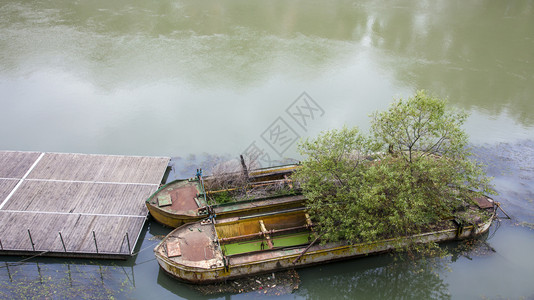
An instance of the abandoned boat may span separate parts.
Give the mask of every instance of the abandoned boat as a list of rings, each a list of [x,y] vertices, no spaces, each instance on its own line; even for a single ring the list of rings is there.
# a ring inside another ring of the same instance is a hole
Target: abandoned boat
[[[246,184],[236,187],[231,185],[222,187],[216,181],[221,181],[221,176],[217,177],[213,176],[202,177],[201,171],[194,178],[177,180],[164,185],[146,200],[146,205],[150,213],[156,221],[168,227],[175,228],[185,223],[193,222],[210,216],[229,217],[301,207],[304,205],[304,197],[295,190],[289,177],[296,168],[296,164],[286,165],[254,170],[246,174]],[[237,174],[226,174],[222,181],[236,181],[243,175]],[[246,190],[247,196],[239,198],[233,195],[239,190]],[[253,193],[261,189],[263,193]],[[226,201],[217,201],[218,197]]]
[[[387,252],[407,245],[411,242],[441,242],[478,236],[488,231],[496,212],[493,200],[486,197],[480,197],[474,200],[478,204],[470,206],[465,213],[469,218],[470,224],[448,219],[439,231],[434,231],[403,238],[385,239],[370,243],[350,244],[343,242],[321,244],[317,242],[320,238],[314,230],[314,224],[304,209],[292,209],[282,212],[223,219],[213,219],[183,225],[170,233],[154,250],[159,265],[165,272],[178,279],[193,283],[208,283],[261,273],[272,272],[290,268],[294,268]]]

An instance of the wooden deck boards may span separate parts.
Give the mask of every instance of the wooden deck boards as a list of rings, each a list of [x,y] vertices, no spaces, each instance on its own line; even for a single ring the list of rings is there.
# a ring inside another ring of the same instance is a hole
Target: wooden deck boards
[[[46,153],[28,176],[28,179],[42,179],[72,181],[103,182],[116,183],[154,184],[154,178],[161,178],[162,174],[161,166],[158,162],[167,165],[169,158],[145,157],[119,156],[93,155],[59,153]]]
[[[0,203],[10,194],[13,189],[18,183],[21,180],[15,179],[0,179]]]
[[[41,153],[37,152],[29,152],[7,151],[0,151],[0,178],[12,178],[21,179],[26,173],[38,158]]]
[[[35,252],[42,252],[46,251],[60,253],[65,252],[59,233],[60,231],[67,251],[69,253],[97,254],[130,255],[127,241],[125,237],[127,232],[132,249],[136,239],[144,224],[144,217],[127,217],[105,216],[70,214],[49,214],[22,212],[8,212],[0,211],[0,225],[4,231],[10,231],[9,239],[1,239],[3,250],[28,252],[33,250],[30,238],[30,233],[34,244]],[[95,231],[96,247],[93,236],[92,231]],[[80,227],[86,230],[79,231]]]
[[[170,158],[158,157],[140,157],[28,152],[0,151],[0,204],[0,239],[2,247],[0,254],[37,254],[81,257],[126,258],[132,253],[148,213],[144,201],[157,190]],[[127,232],[129,237],[130,248],[125,237]],[[58,232],[63,236],[64,247]],[[30,242],[29,229],[34,245]],[[96,246],[93,234],[94,230],[96,238]]]
[[[58,212],[65,213],[100,214],[129,215],[146,215],[147,211],[144,201],[155,191],[154,185],[107,184],[103,183],[73,182],[64,182],[46,181],[26,180],[21,185],[17,191],[5,205],[2,210],[25,211]]]

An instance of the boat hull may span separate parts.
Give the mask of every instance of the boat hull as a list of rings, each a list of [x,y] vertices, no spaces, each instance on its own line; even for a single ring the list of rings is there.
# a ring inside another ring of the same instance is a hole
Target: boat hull
[[[207,214],[203,214],[199,213],[199,209],[206,206],[208,203],[204,194],[204,186],[196,183],[198,192],[195,199],[192,197],[186,201],[184,196],[181,200],[175,200],[181,204],[168,205],[160,207],[158,203],[157,199],[160,194],[167,193],[171,190],[176,190],[178,185],[182,186],[186,185],[194,185],[199,179],[192,179],[188,180],[176,180],[163,186],[146,200],[146,205],[151,215],[158,223],[171,228],[176,228],[184,224],[201,220],[206,218]],[[284,197],[279,197],[280,201],[272,201],[267,198],[245,201],[238,201],[231,203],[213,206],[215,213],[218,217],[228,218],[275,211],[301,207],[304,205],[304,198],[300,197],[294,201],[283,201]],[[297,165],[285,165],[251,171],[251,179],[258,182],[275,179],[282,176],[290,174],[297,168]]]
[[[195,216],[179,215],[165,211],[147,203],[147,207],[151,216],[159,223],[167,227],[176,228],[184,224],[192,222],[198,221],[202,218],[199,216]]]
[[[178,264],[166,257],[159,245],[154,249],[157,260],[162,270],[177,279],[193,283],[207,283],[220,281],[252,275],[277,271],[292,268],[297,268],[330,262],[378,254],[391,251],[402,247],[413,241],[424,243],[431,242],[442,242],[468,238],[480,235],[488,231],[492,221],[492,219],[479,225],[465,226],[461,232],[456,229],[452,229],[422,234],[406,239],[393,239],[383,240],[371,243],[365,243],[350,245],[339,243],[313,246],[303,254],[304,247],[276,251],[284,251],[283,255],[273,258],[252,260],[239,262],[239,257],[229,257],[229,267],[215,266],[211,268],[198,268]]]
[[[222,218],[231,218],[257,214],[273,212],[297,208],[302,208],[305,204],[305,199],[302,197],[294,197],[295,201],[270,201],[270,204],[261,204],[261,202],[267,202],[267,200],[263,201],[259,200],[250,202],[250,205],[240,203],[236,203],[236,206],[243,206],[240,208],[227,207],[229,208],[217,207],[215,208],[217,217]],[[147,207],[151,215],[158,223],[171,228],[176,228],[185,224],[205,219],[208,215],[194,215],[193,212],[187,214],[174,213],[161,209],[156,206],[152,205],[147,202]]]

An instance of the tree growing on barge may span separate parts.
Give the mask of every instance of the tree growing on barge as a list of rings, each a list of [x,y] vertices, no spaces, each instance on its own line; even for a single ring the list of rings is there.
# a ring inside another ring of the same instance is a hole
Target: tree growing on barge
[[[461,221],[458,213],[465,209],[471,202],[474,195],[494,192],[487,177],[478,163],[470,159],[467,134],[461,128],[467,117],[466,113],[449,109],[444,100],[429,96],[423,91],[418,91],[413,98],[396,100],[385,112],[377,112],[372,115],[370,136],[363,135],[357,128],[344,128],[321,133],[317,138],[303,140],[298,149],[306,158],[294,176],[299,182],[308,200],[306,204],[310,214],[315,221],[323,242],[345,240],[355,243],[373,241],[380,238],[409,236],[439,226],[440,220],[454,216]]]

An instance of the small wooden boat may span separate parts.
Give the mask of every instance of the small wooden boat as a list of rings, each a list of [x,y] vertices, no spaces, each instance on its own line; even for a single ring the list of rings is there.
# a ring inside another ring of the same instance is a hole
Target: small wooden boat
[[[269,193],[254,197],[248,197],[243,200],[217,204],[209,199],[217,195],[230,193],[238,188],[227,188],[216,190],[206,190],[216,178],[212,177],[202,177],[200,172],[195,178],[176,180],[163,186],[146,200],[147,208],[156,221],[168,227],[175,228],[185,223],[192,222],[211,216],[228,217],[287,209],[288,208],[303,207],[304,198],[293,190],[285,194],[295,194],[291,197],[282,196],[283,193]],[[247,174],[247,189],[256,189],[277,186],[286,186],[292,189],[291,181],[288,177],[298,167],[294,164],[254,170]],[[228,178],[232,178],[233,174],[228,174]]]
[[[471,224],[467,225],[463,222],[457,222],[453,219],[445,220],[442,229],[402,238],[385,239],[370,243],[350,244],[343,242],[321,244],[315,242],[319,239],[314,230],[314,224],[304,209],[293,209],[282,212],[191,223],[182,226],[169,233],[154,250],[159,265],[165,272],[178,279],[194,283],[208,283],[261,273],[272,272],[290,268],[294,268],[387,252],[407,245],[411,242],[441,242],[474,237],[487,232],[495,215],[495,205],[489,197],[475,199],[478,205],[470,207],[462,214],[469,217]]]

